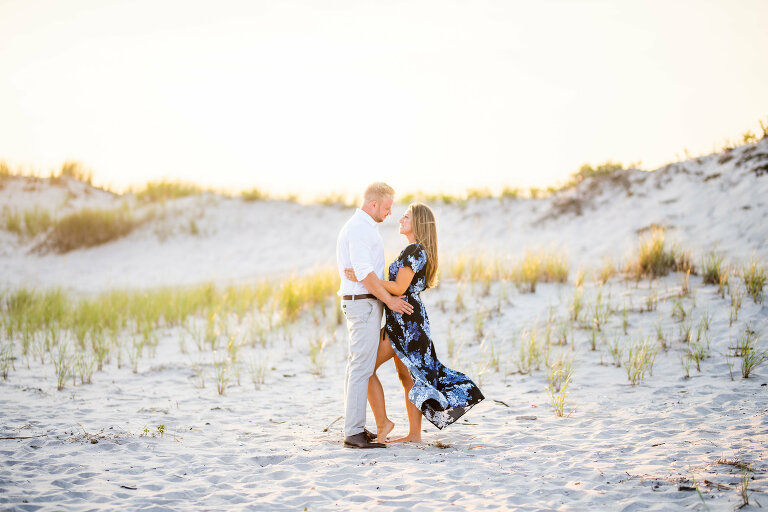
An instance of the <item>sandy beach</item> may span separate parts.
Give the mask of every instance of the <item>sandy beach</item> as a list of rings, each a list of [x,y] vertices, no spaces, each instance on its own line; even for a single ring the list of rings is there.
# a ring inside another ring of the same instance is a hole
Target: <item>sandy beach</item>
[[[90,384],[71,374],[57,391],[56,347],[38,351],[46,335],[34,334],[28,354],[22,354],[21,331],[0,334],[10,369],[0,384],[0,505],[3,510],[529,510],[733,510],[740,506],[746,481],[749,511],[768,506],[768,363],[743,378],[738,347],[750,336],[758,353],[768,347],[768,304],[745,291],[743,269],[751,260],[764,269],[768,258],[768,175],[768,138],[731,151],[676,163],[652,172],[626,170],[605,179],[594,178],[546,198],[486,199],[435,205],[443,266],[441,285],[424,293],[439,359],[474,378],[487,398],[456,423],[440,432],[425,421],[422,444],[392,444],[383,450],[343,449],[343,381],[347,339],[333,294],[287,321],[274,321],[276,311],[254,308],[216,320],[223,331],[210,344],[201,340],[207,318],[193,314],[180,325],[160,322],[139,346],[140,328],[129,323],[116,331],[102,370],[93,372]],[[0,203],[10,210],[48,207],[55,217],[86,208],[127,208],[144,213],[156,209],[152,219],[118,241],[62,254],[34,251],[46,234],[27,239],[0,229],[0,287],[4,305],[2,326],[11,325],[6,300],[19,290],[62,290],[71,302],[121,290],[139,293],[205,284],[249,286],[271,276],[289,282],[333,266],[336,233],[352,211],[349,207],[267,200],[251,202],[207,193],[150,206],[70,180],[60,184],[10,177],[0,189]],[[473,277],[459,265],[517,264],[528,251],[542,250],[568,259],[566,282],[539,282],[534,293],[524,293],[509,276]],[[664,228],[667,243],[687,252],[699,271],[634,280],[623,271],[653,227]],[[403,395],[392,363],[379,370],[397,436],[408,432]],[[714,249],[733,270],[725,290],[702,281],[701,262]],[[556,415],[547,382],[558,364],[571,370],[562,417]],[[408,206],[401,204],[381,227],[390,262],[404,244],[395,219]],[[649,366],[634,385],[627,375],[632,353],[643,347],[654,352]],[[77,347],[76,331],[61,332],[58,344]],[[622,270],[601,277],[606,267]]]

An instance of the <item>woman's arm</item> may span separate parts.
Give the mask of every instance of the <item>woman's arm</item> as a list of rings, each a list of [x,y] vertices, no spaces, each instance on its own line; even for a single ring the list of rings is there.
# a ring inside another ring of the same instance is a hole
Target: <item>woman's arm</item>
[[[378,277],[374,275],[374,276],[389,294],[396,296],[400,296],[404,294],[411,282],[415,274],[410,267],[405,266],[399,269],[397,277],[395,281],[387,281],[378,279]],[[357,281],[356,277],[352,269],[345,269],[345,273],[347,278],[353,281]]]

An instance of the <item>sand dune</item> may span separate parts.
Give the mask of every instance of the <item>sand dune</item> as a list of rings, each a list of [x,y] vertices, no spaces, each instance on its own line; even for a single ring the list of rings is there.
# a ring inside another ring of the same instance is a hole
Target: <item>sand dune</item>
[[[115,357],[87,384],[68,384],[59,392],[51,361],[16,353],[15,368],[0,385],[0,505],[7,510],[175,509],[182,510],[445,510],[732,510],[741,504],[742,467],[747,469],[751,509],[768,506],[768,365],[759,366],[750,378],[743,380],[733,348],[747,328],[762,334],[758,347],[766,349],[768,306],[744,294],[734,322],[730,297],[690,275],[686,295],[682,273],[637,282],[616,276],[602,286],[589,274],[583,287],[584,319],[570,323],[576,267],[597,269],[606,257],[626,261],[640,231],[651,225],[667,226],[668,235],[698,258],[716,247],[729,262],[768,261],[768,176],[758,171],[768,158],[768,139],[732,152],[679,163],[654,172],[626,171],[612,180],[590,180],[547,199],[469,201],[466,205],[436,205],[444,261],[468,253],[514,258],[531,248],[555,247],[569,253],[571,275],[568,284],[540,283],[535,294],[520,293],[509,281],[493,282],[486,294],[481,284],[446,278],[438,288],[425,293],[439,358],[475,378],[487,398],[454,425],[440,432],[425,422],[424,444],[391,445],[385,450],[359,451],[342,448],[342,390],[346,329],[336,324],[331,302],[317,320],[310,314],[268,333],[265,345],[243,346],[224,395],[216,393],[214,362],[222,354],[198,349],[185,327],[161,327],[155,354],[144,353],[134,374],[125,360],[119,369]],[[4,289],[63,287],[75,296],[113,289],[214,282],[248,282],[271,273],[285,275],[332,263],[335,233],[350,213],[349,209],[278,201],[247,202],[208,195],[169,202],[165,216],[110,244],[60,255],[29,252],[36,242],[1,231],[0,284]],[[68,184],[63,188],[11,179],[0,190],[0,200],[17,208],[57,204],[57,214],[85,207],[110,207],[134,200]],[[574,372],[565,404],[566,417],[556,417],[547,392],[546,362],[521,374],[521,350],[533,332],[542,341],[550,330],[549,361],[572,360]],[[649,339],[657,346],[657,332],[665,336],[651,371],[638,386],[629,384],[625,362],[629,348]],[[393,366],[385,364],[380,373],[397,435],[408,430],[402,395]],[[612,309],[592,349],[589,311],[599,294]],[[692,344],[707,346],[700,370],[683,368]],[[402,245],[392,218],[382,226],[390,256]],[[264,364],[265,384],[253,386],[245,361]],[[311,341],[324,338],[319,372],[308,351]],[[681,342],[686,325],[693,330],[691,341]],[[617,368],[612,346],[624,351]],[[193,218],[200,233],[184,232]],[[558,345],[558,329],[564,329],[567,342]],[[732,289],[743,289],[740,278],[733,276]],[[683,321],[672,314],[680,307],[687,313]],[[67,187],[78,188],[66,205]]]

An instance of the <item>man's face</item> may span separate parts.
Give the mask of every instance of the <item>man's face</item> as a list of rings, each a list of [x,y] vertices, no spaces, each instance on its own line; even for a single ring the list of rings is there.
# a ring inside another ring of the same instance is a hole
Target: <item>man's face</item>
[[[393,202],[393,198],[388,197],[381,200],[382,201],[377,201],[374,207],[374,211],[372,217],[377,223],[383,222],[391,213],[391,209]]]

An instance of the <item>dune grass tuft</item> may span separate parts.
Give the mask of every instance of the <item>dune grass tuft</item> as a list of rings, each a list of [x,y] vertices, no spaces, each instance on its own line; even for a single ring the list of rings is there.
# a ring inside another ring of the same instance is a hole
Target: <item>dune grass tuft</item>
[[[249,285],[220,288],[207,284],[190,287],[127,291],[115,290],[92,297],[75,298],[57,289],[45,291],[21,289],[0,293],[0,326],[3,339],[18,340],[18,352],[29,361],[33,356],[45,364],[45,354],[50,353],[49,362],[53,364],[61,389],[65,384],[65,378],[79,376],[82,383],[89,382],[94,371],[102,371],[112,356],[116,356],[118,368],[127,360],[133,372],[138,373],[141,358],[154,356],[159,342],[158,328],[178,326],[184,328],[184,334],[194,339],[200,351],[223,349],[227,364],[216,370],[216,381],[226,389],[228,381],[222,381],[217,377],[233,375],[239,378],[239,350],[247,344],[266,343],[265,332],[289,323],[306,311],[319,323],[321,316],[327,316],[328,306],[337,303],[333,295],[339,285],[336,269],[319,269],[313,273],[290,278],[290,286],[285,282],[265,281]],[[0,367],[6,376],[14,361],[14,345],[4,341],[0,353]],[[200,380],[204,386],[204,374],[201,369]]]
[[[567,282],[569,272],[567,259],[565,254],[552,251],[538,250],[540,251],[528,251],[517,265],[511,270],[510,275],[511,278],[521,292],[526,293],[535,293],[537,282],[556,282],[563,283]]]
[[[627,356],[624,362],[625,367],[629,381],[633,386],[642,383],[646,373],[652,373],[653,366],[659,347],[648,339],[636,341],[627,351]]]
[[[0,373],[4,379],[2,380],[7,380],[10,370],[14,367],[13,343],[9,343],[7,344],[3,344],[2,349],[0,349]]]
[[[34,237],[41,233],[48,231],[54,223],[53,217],[49,211],[39,207],[36,207],[20,212],[4,207],[0,221],[0,228],[4,229],[21,237]]]
[[[140,223],[127,209],[107,210],[85,209],[66,216],[57,221],[42,243],[37,248],[42,251],[51,251],[59,253],[65,253],[77,249],[97,246],[124,237],[136,228]]]
[[[650,234],[641,237],[636,257],[627,264],[627,272],[637,280],[645,277],[653,278],[665,276],[677,268],[677,257],[675,249],[667,246],[666,236],[664,229],[655,227],[651,230]]]
[[[564,417],[565,400],[568,394],[568,387],[573,376],[572,361],[561,358],[551,364],[548,369],[547,374],[547,392],[553,407],[556,417]]]
[[[249,202],[265,200],[269,198],[268,194],[262,190],[257,188],[250,188],[252,189],[241,191],[240,197],[245,201]]]
[[[761,265],[755,260],[751,259],[749,263],[742,268],[742,276],[746,290],[753,299],[754,303],[762,303],[763,295],[763,289],[768,279],[768,274],[765,267]]]
[[[757,343],[761,335],[750,326],[747,326],[739,339],[735,348],[736,356],[742,356],[741,369],[743,378],[749,378],[753,371],[768,360],[768,350],[760,349],[757,348]]]
[[[473,284],[478,283],[482,285],[480,292],[481,296],[487,296],[490,292],[491,282],[511,279],[522,293],[535,293],[536,287],[539,282],[556,282],[563,283],[567,282],[569,271],[567,258],[564,253],[553,250],[528,250],[519,261],[515,262],[497,257],[462,254],[456,257],[446,265],[448,275],[459,280],[467,281]]]
[[[720,285],[722,281],[723,270],[723,257],[714,250],[701,260],[701,272],[703,283],[706,284]]]
[[[59,175],[77,180],[92,186],[93,173],[85,168],[80,162],[74,161],[67,161],[62,164]]]
[[[144,189],[135,193],[137,199],[146,202],[154,202],[170,200],[195,195],[199,195],[205,192],[203,188],[195,184],[176,181],[171,181],[161,180],[163,181],[150,182],[146,184]]]

